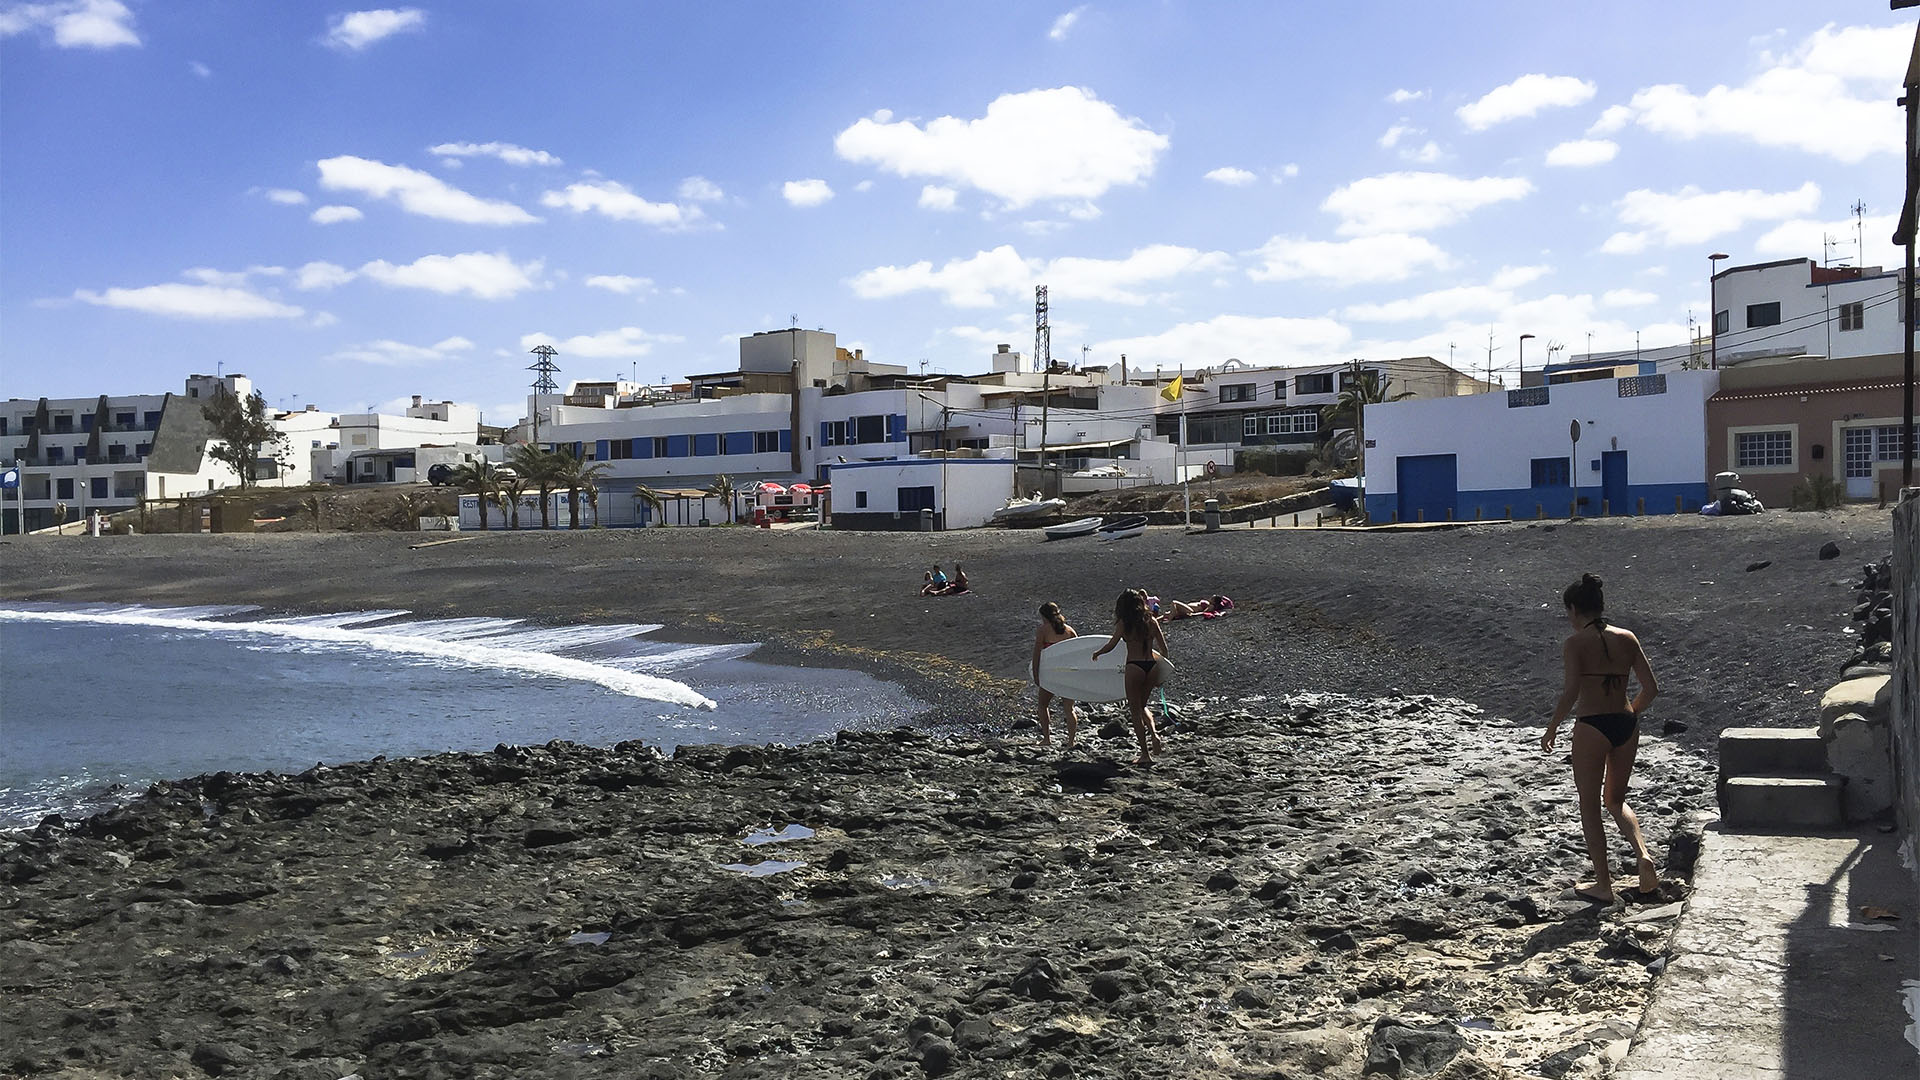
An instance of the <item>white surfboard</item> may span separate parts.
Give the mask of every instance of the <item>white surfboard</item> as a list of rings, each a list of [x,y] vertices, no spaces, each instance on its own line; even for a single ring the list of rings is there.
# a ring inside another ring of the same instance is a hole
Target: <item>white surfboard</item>
[[[1041,652],[1039,668],[1039,685],[1057,696],[1077,701],[1098,702],[1125,700],[1125,644],[1120,644],[1096,660],[1093,656],[1108,640],[1108,635],[1082,635],[1047,647]],[[1173,676],[1173,665],[1163,657],[1160,662],[1165,678]]]

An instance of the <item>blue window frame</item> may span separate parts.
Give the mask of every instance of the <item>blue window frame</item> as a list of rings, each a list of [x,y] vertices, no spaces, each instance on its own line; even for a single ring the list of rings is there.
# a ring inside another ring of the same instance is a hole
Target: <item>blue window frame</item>
[[[756,453],[756,440],[754,432],[726,432],[722,443],[721,452],[728,455],[742,455]]]
[[[691,444],[691,437],[687,435],[671,435],[665,437],[666,452],[665,457],[684,457],[689,456]]]
[[[1532,486],[1537,487],[1564,486],[1570,485],[1570,463],[1568,458],[1557,457],[1532,459]]]
[[[692,456],[713,456],[718,454],[719,435],[712,433],[703,433],[692,436],[693,443]]]
[[[654,455],[654,447],[657,440],[652,437],[640,437],[632,440],[631,457],[638,459],[651,459]]]

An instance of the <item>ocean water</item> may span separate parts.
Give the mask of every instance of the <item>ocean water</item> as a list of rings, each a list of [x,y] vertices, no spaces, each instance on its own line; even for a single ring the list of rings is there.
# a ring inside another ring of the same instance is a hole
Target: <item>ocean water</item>
[[[153,781],[216,771],[301,771],[313,765],[566,739],[599,746],[636,738],[664,749],[695,743],[793,743],[824,737],[842,728],[889,726],[909,721],[927,707],[902,688],[859,672],[756,663],[753,645],[691,645],[653,639],[654,625],[621,623],[542,628],[507,618],[422,619],[392,610],[276,618],[249,607],[162,608],[133,605],[0,603],[0,828],[30,824],[46,813],[85,814],[135,796]]]

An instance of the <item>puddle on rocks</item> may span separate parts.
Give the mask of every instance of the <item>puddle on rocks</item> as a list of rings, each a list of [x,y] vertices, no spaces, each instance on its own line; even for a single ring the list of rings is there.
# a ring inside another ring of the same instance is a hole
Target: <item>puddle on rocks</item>
[[[603,945],[610,939],[610,932],[578,932],[571,934],[564,942],[569,945]]]
[[[728,870],[751,877],[763,877],[790,871],[806,866],[805,861],[766,860],[755,864],[732,863],[722,865],[722,869]]]
[[[743,844],[753,846],[811,839],[817,833],[813,828],[798,824],[789,824],[777,830],[771,828],[755,830],[742,839]]]

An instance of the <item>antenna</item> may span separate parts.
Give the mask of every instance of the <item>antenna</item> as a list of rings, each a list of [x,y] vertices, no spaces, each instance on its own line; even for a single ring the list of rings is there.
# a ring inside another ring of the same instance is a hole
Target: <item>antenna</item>
[[[1080,367],[1084,369],[1087,365],[1087,359],[1090,352],[1090,347],[1084,344],[1081,346],[1082,358]]]
[[[1856,222],[1856,266],[1865,267],[1865,261],[1863,231],[1863,216],[1867,205],[1861,200],[1856,199],[1851,208]]]
[[[790,329],[797,329],[799,324],[800,319],[798,313],[792,313],[790,316]]]
[[[527,369],[537,374],[531,388],[536,396],[532,408],[532,442],[538,445],[539,407],[538,395],[556,393],[557,385],[552,376],[560,370],[552,359],[559,353],[551,345],[542,344],[529,351],[538,359]]]
[[[1490,393],[1493,388],[1493,355],[1496,350],[1495,341],[1495,334],[1493,329],[1490,325],[1488,340],[1487,353],[1487,384]]]

